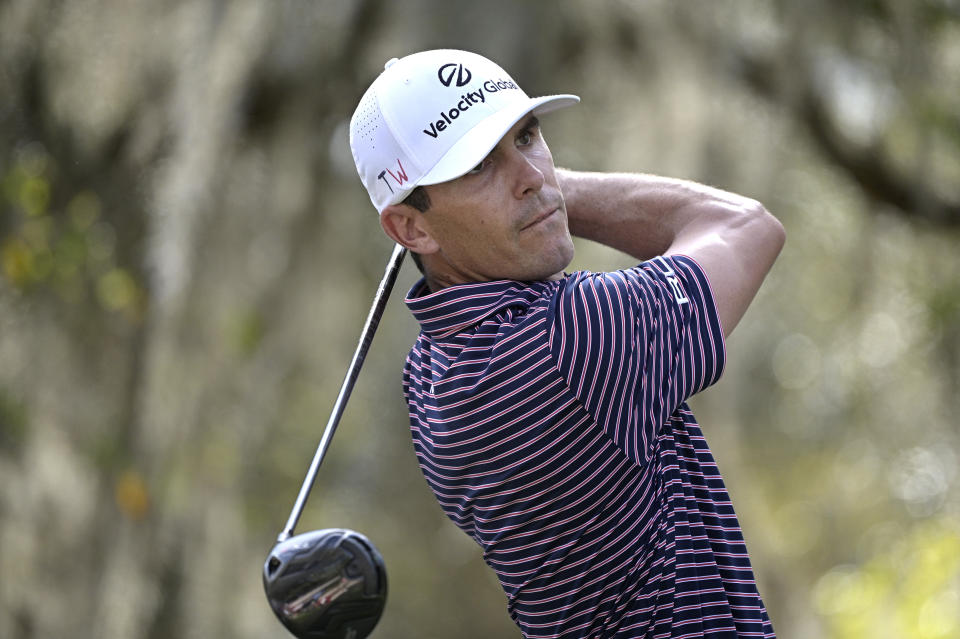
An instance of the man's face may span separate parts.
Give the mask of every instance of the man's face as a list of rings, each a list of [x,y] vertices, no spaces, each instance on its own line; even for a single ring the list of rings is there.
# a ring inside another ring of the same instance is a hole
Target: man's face
[[[490,153],[474,170],[452,181],[426,187],[431,203],[422,220],[439,247],[437,252],[422,256],[433,288],[469,282],[505,279],[531,281],[558,278],[572,259],[574,250],[568,227],[565,205],[558,183],[552,156],[540,132],[538,120],[531,115],[513,127]]]

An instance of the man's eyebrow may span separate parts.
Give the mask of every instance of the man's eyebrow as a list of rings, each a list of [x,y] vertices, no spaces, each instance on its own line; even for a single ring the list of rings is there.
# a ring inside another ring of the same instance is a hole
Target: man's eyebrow
[[[534,115],[530,115],[521,128],[520,131],[527,131],[539,127],[539,119]]]

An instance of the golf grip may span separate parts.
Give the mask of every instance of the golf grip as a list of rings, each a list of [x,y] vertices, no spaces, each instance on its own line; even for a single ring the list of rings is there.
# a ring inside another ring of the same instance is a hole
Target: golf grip
[[[360,339],[317,449],[284,529],[278,536],[278,542],[282,542],[291,536],[302,513],[318,471],[328,448],[358,376],[361,367],[368,351],[406,252],[405,248],[398,244],[394,248],[363,328]]]

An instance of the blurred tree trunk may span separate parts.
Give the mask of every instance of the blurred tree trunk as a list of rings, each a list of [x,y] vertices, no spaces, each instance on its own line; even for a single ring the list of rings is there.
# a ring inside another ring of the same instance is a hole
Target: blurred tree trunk
[[[5,113],[3,166],[9,196],[4,208],[5,298],[27,323],[15,329],[17,357],[5,359],[5,388],[16,388],[16,378],[36,380],[6,402],[22,408],[24,425],[2,429],[17,440],[6,452],[5,565],[22,569],[26,582],[10,593],[11,617],[0,620],[3,636],[63,636],[83,626],[93,637],[232,636],[250,634],[251,615],[239,614],[255,587],[261,550],[251,554],[243,505],[243,469],[254,465],[282,403],[280,387],[299,359],[292,351],[280,362],[255,361],[270,315],[298,294],[282,285],[299,268],[326,220],[313,212],[330,173],[327,140],[366,80],[350,66],[371,39],[381,5],[371,1],[329,11],[310,29],[297,28],[298,20],[314,18],[295,2],[276,6],[260,2],[97,5],[93,3],[12,3],[4,8]],[[54,602],[25,599],[19,593],[46,592],[55,566],[65,567],[71,585]],[[75,521],[63,521],[64,498],[90,509]],[[255,269],[245,281],[231,281],[225,272]],[[284,144],[299,137],[319,144]],[[245,385],[259,398],[245,402]],[[78,408],[78,392],[92,400]],[[252,618],[263,629],[265,614]]]

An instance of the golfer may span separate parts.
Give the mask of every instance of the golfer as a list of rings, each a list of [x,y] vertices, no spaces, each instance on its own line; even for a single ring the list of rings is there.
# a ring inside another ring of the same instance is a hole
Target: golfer
[[[774,637],[731,501],[702,432],[685,400],[718,380],[725,362],[724,339],[740,320],[784,243],[784,228],[757,201],[691,182],[637,174],[598,174],[556,169],[539,124],[543,113],[578,102],[572,94],[530,98],[504,70],[486,58],[464,51],[436,50],[392,60],[363,96],[351,122],[351,146],[357,168],[388,236],[413,252],[424,277],[411,288],[406,303],[422,327],[402,374],[414,446],[424,476],[448,517],[478,544],[506,594],[509,613],[526,638]],[[570,234],[594,240],[633,256],[639,264],[616,272],[565,272],[575,251]]]

